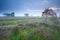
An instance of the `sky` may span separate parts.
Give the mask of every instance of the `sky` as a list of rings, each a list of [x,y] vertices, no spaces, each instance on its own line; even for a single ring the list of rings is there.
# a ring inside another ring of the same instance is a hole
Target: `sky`
[[[42,12],[43,12],[44,8],[53,7],[55,7],[60,8],[60,0],[0,0],[0,16],[4,13],[8,13],[15,12],[15,16],[24,16],[25,13],[27,13],[31,16],[41,16]],[[59,12],[60,14],[60,10],[56,10],[54,11],[58,14],[56,15],[60,15]]]

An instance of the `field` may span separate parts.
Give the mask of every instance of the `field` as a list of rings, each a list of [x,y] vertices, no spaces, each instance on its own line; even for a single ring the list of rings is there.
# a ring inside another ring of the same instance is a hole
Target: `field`
[[[51,21],[47,21],[48,23],[47,24],[45,23],[44,22],[42,18],[36,17],[0,17],[0,40],[60,40],[60,22],[58,20],[57,22]],[[60,19],[59,18],[59,20],[60,20]]]

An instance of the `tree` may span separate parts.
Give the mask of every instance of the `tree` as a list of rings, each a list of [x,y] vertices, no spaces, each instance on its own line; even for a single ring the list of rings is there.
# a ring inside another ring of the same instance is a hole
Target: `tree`
[[[48,8],[44,10],[42,14],[42,17],[44,17],[46,24],[48,21],[49,20],[53,21],[57,20],[57,16],[55,12],[54,11],[54,10]]]
[[[23,14],[27,17],[30,15],[27,13]]]
[[[14,17],[15,15],[15,13],[13,12],[9,13],[4,13],[3,15],[10,17]]]
[[[14,11],[13,13],[12,11],[11,16],[14,17],[15,15]]]

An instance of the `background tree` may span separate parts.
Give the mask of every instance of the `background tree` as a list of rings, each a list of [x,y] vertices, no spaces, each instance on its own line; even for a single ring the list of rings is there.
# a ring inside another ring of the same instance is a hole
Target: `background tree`
[[[11,16],[14,17],[15,15],[15,13],[13,12],[11,12]]]
[[[23,14],[27,17],[30,15],[27,13]]]

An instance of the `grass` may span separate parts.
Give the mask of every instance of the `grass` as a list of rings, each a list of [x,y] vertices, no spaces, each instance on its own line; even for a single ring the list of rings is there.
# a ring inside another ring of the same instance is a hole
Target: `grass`
[[[0,21],[0,26],[7,26],[5,25],[10,26],[11,26],[21,23],[25,24],[24,23],[38,22],[41,22],[40,18],[21,18],[17,17],[19,18],[13,17],[15,18],[1,18]]]
[[[7,29],[8,27],[7,31],[6,28],[4,31],[2,28],[2,31],[0,27],[0,40],[60,40],[60,30],[55,29],[57,30],[55,30],[49,26],[45,26],[43,25],[38,27],[36,26],[32,26],[28,28],[25,28],[21,26],[17,27],[19,26],[15,27],[12,27],[20,23],[21,23],[25,24],[24,23],[37,22],[37,23],[42,22],[42,19],[40,18],[13,18],[7,19],[9,18],[5,19],[1,19],[0,22],[0,24],[1,28],[2,26],[6,26]],[[48,22],[51,26],[53,23],[52,21],[48,21]],[[2,27],[4,28],[5,28],[5,27]],[[59,25],[59,24],[58,23],[58,25]],[[9,27],[9,26],[10,26],[11,27]],[[1,36],[1,34],[2,34],[2,35]]]

